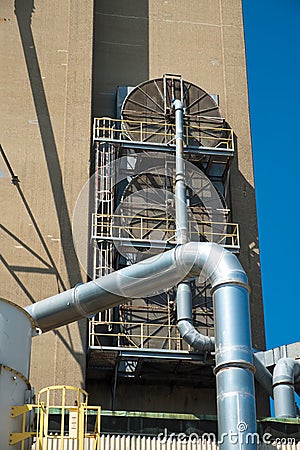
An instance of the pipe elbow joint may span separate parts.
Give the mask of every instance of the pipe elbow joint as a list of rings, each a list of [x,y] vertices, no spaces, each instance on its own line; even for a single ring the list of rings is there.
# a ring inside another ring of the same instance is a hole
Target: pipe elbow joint
[[[173,99],[172,102],[172,106],[175,110],[175,111],[179,109],[183,110],[183,105],[181,101],[182,100],[177,99]]]
[[[192,347],[196,350],[202,352],[210,352],[214,351],[215,345],[215,341],[213,337],[204,336],[196,330],[190,320],[184,320],[179,320],[178,325],[178,329],[183,339]]]
[[[248,279],[246,274],[244,270],[236,256],[232,253],[216,244],[211,244],[212,248],[211,249],[212,255],[210,265],[210,280],[214,291],[218,286],[228,284],[233,284],[241,286],[248,289]]]
[[[294,379],[298,376],[300,371],[300,367],[298,363],[293,358],[285,357],[280,359],[275,366],[273,374],[273,387],[277,385],[283,384],[287,384],[294,385]]]
[[[176,247],[175,257],[182,270],[190,276],[199,276],[200,274],[205,276],[212,286],[213,290],[221,285],[232,284],[236,284],[248,289],[248,278],[243,268],[235,255],[216,243],[196,243],[192,242]]]

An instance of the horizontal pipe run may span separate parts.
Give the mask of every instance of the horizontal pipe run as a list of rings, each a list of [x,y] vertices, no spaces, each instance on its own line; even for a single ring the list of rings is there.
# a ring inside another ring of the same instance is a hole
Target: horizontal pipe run
[[[213,286],[224,283],[247,284],[247,277],[242,267],[234,255],[216,244],[212,243],[188,243],[161,254],[157,255],[108,275],[81,285],[38,302],[25,308],[33,318],[37,326],[43,331],[51,330],[118,305],[130,298],[136,298],[154,295],[160,292],[168,290],[186,279],[205,273]]]

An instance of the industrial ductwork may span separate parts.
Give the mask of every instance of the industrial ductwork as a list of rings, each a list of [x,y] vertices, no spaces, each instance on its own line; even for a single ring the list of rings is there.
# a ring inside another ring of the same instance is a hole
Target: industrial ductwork
[[[204,351],[212,351],[215,345],[216,365],[214,371],[216,376],[217,394],[218,426],[222,449],[229,450],[242,447],[246,443],[248,449],[256,449],[256,442],[245,440],[245,432],[253,436],[256,432],[253,353],[251,343],[250,321],[247,276],[235,255],[215,243],[188,243],[188,229],[183,151],[183,107],[181,101],[175,100],[173,104],[175,111],[176,133],[176,184],[175,189],[177,246],[171,250],[87,283],[45,299],[26,308],[26,320],[32,318],[36,326],[44,332],[51,330],[116,306],[130,299],[154,295],[178,285],[177,297],[178,317],[178,327],[184,339],[194,348]],[[195,330],[191,318],[191,291],[188,280],[201,274],[205,276],[211,286],[215,320],[215,339],[203,336]],[[7,428],[8,418],[0,419],[0,430]],[[23,333],[31,335],[31,320]],[[237,441],[232,441],[232,435],[237,437]]]
[[[188,227],[188,221],[185,176],[185,167],[183,153],[183,106],[181,100],[175,99],[172,105],[175,111],[175,121],[176,133],[175,137],[176,145],[176,163],[175,188],[176,238],[178,245],[186,244],[189,240]],[[192,317],[192,294],[189,282],[184,282],[177,286],[176,300],[177,312],[177,324],[181,337],[193,348],[197,350],[210,352],[214,350],[214,339],[203,335],[196,330],[193,324]]]
[[[293,418],[297,417],[295,398],[294,381],[296,377],[300,376],[300,366],[297,361],[291,358],[280,358],[275,366],[273,374],[273,384],[274,406],[275,417],[280,418]]]
[[[242,434],[246,429],[248,433],[256,433],[253,356],[251,347],[250,318],[248,300],[248,287],[246,274],[235,256],[216,244],[208,243],[188,243],[188,225],[183,150],[183,107],[180,100],[174,100],[173,105],[175,110],[176,138],[176,177],[175,192],[177,248],[113,273],[104,277],[51,297],[26,308],[40,329],[46,331],[121,304],[128,298],[136,298],[148,296],[177,285],[178,328],[184,339],[194,348],[204,351],[212,351],[215,343],[216,363],[215,371],[217,386],[218,427],[223,449],[230,449],[233,445],[229,438],[233,433]],[[199,276],[202,272],[211,284],[215,318],[215,340],[202,335],[195,330],[191,318],[192,311],[190,286],[187,280],[191,277]],[[255,442],[247,447],[256,447]]]
[[[204,352],[210,352],[214,351],[215,347],[215,341],[213,337],[209,337],[202,334],[198,332],[195,328],[193,324],[192,315],[192,298],[190,286],[188,282],[183,282],[178,285],[177,290],[176,300],[177,306],[177,326],[181,336],[191,347],[199,351]]]
[[[252,437],[256,435],[256,422],[254,384],[254,374],[270,395],[272,394],[271,374],[253,354],[251,343],[250,320],[247,276],[235,255],[214,243],[201,243],[189,242],[185,176],[183,153],[183,106],[181,101],[176,99],[173,103],[175,114],[176,136],[176,179],[175,183],[176,229],[177,246],[171,250],[87,283],[82,284],[22,309],[6,301],[1,302],[2,317],[0,321],[3,329],[0,350],[2,367],[4,374],[0,380],[3,394],[1,400],[5,407],[5,413],[0,415],[0,448],[7,449],[9,445],[4,435],[7,431],[18,431],[20,427],[20,420],[15,423],[10,415],[11,407],[24,401],[26,392],[29,399],[32,394],[28,379],[32,331],[34,327],[46,332],[119,305],[130,299],[151,296],[177,286],[177,321],[180,334],[191,347],[204,352],[215,352],[216,365],[214,371],[216,376],[218,423],[220,445],[223,450],[231,450],[247,446],[248,450],[256,448],[256,440],[251,438],[247,440],[246,433]],[[203,274],[210,284],[214,309],[215,337],[202,336],[195,328],[192,321],[192,297],[189,279]],[[295,417],[294,392],[294,376],[300,373],[299,366],[288,357],[279,361],[274,371],[273,382],[276,417]],[[11,347],[9,325],[17,317],[18,322],[18,338]],[[17,390],[18,396],[10,394]]]
[[[214,304],[215,324],[216,367],[218,422],[220,435],[224,440],[223,448],[232,448],[228,431],[242,433],[237,427],[239,423],[247,424],[247,432],[256,433],[255,399],[254,392],[254,370],[251,342],[247,276],[234,254],[213,243],[187,243],[167,252],[125,268],[101,278],[79,286],[41,301],[26,308],[38,327],[45,331],[53,329],[91,315],[122,303],[124,299],[152,295],[163,288],[167,289],[201,273],[205,274],[212,286],[212,295]],[[255,444],[248,444],[254,448]]]
[[[172,104],[175,111],[175,121],[176,133],[175,137],[176,145],[176,164],[175,187],[176,217],[176,235],[178,244],[184,244],[188,242],[188,220],[186,195],[185,172],[183,145],[183,106],[181,100],[175,99]],[[209,337],[199,333],[193,325],[192,312],[192,294],[189,282],[182,282],[177,287],[176,301],[177,313],[177,326],[181,336],[193,349],[203,352],[213,352],[215,349],[215,341],[214,337]],[[254,355],[253,360],[255,368],[255,377],[269,395],[272,396],[272,375],[265,367],[258,358]]]
[[[272,375],[270,372],[260,360],[254,353],[253,356],[253,360],[255,368],[255,378],[264,389],[265,391],[269,396],[269,397],[273,397],[272,380]]]

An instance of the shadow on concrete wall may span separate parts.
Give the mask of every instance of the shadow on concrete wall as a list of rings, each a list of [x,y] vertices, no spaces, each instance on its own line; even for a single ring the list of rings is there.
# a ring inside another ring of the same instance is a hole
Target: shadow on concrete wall
[[[117,117],[117,105],[116,96],[118,86],[135,86],[149,78],[148,8],[148,0],[131,0],[127,2],[123,0],[94,0],[94,21],[92,89],[92,117],[108,116],[113,118]],[[110,394],[107,406],[114,409],[115,405],[116,385],[113,375],[110,384]],[[91,171],[94,172],[94,149],[91,148]],[[88,380],[87,389],[91,389],[92,380]],[[97,379],[97,389],[101,391],[101,386]],[[107,391],[107,385],[103,388]]]
[[[15,0],[15,12],[17,20],[28,74],[34,103],[38,120],[39,127],[53,195],[60,231],[61,243],[70,286],[82,281],[79,265],[76,255],[72,238],[71,221],[68,212],[62,177],[62,171],[60,165],[56,143],[52,126],[38,59],[37,53],[31,27],[31,19],[35,9],[33,0]]]
[[[79,263],[75,251],[72,235],[71,221],[69,216],[64,188],[60,163],[48,106],[44,88],[36,49],[31,27],[32,14],[34,13],[35,7],[33,0],[15,0],[15,11],[27,69],[33,99],[37,115],[41,138],[55,205],[60,234],[62,250],[68,277],[68,282],[71,287],[82,281]],[[67,326],[68,342],[59,331],[53,331],[82,367],[82,354],[77,355],[72,346],[72,340]],[[66,288],[60,276],[49,251],[46,247],[42,234],[34,220],[35,228],[60,283],[62,289]],[[19,185],[16,185],[28,214],[33,218],[30,208],[21,190]],[[78,324],[83,348],[86,348],[86,337],[85,328]],[[27,292],[27,296],[32,302],[33,300]],[[16,276],[14,277],[17,282]]]
[[[247,274],[249,279],[250,290],[250,303],[252,326],[252,335],[253,345],[257,350],[261,350],[265,349],[264,316],[263,309],[261,279],[258,235],[255,191],[252,185],[246,179],[239,169],[238,164],[238,152],[236,152],[231,168],[231,172],[230,183],[232,220],[239,224],[239,230],[241,246],[239,255],[239,259]]]
[[[20,185],[20,180],[14,171],[2,146],[0,144],[0,152],[2,157],[11,176],[11,182],[16,188],[23,204],[29,216],[34,229],[36,232],[49,261],[49,262],[44,259],[29,246],[4,226],[0,223],[0,228],[11,238],[14,240],[37,259],[41,263],[46,267],[12,266],[5,262],[4,257],[3,260],[4,264],[30,301],[34,303],[35,301],[20,279],[16,274],[16,272],[26,272],[54,274],[56,278],[58,293],[67,289],[61,277],[57,267],[45,240],[37,222],[28,203],[24,193]]]
[[[43,237],[42,233],[34,216],[23,192],[20,185],[20,181],[18,177],[14,172],[12,166],[11,166],[2,146],[0,144],[0,152],[4,160],[11,177],[11,182],[16,187],[22,202],[30,218],[32,224],[37,234],[49,260],[49,262],[43,258],[34,250],[11,231],[2,224],[0,224],[1,231],[20,245],[35,258],[38,262],[43,264],[46,267],[12,266],[0,253],[0,260],[27,298],[34,304],[36,301],[21,279],[18,273],[43,273],[49,275],[55,275],[57,282],[57,288],[59,292],[67,289],[64,284],[47,245]],[[58,329],[53,331],[53,332],[60,340],[68,350],[80,364],[81,354],[77,354],[73,347],[69,327],[66,326],[69,342],[65,338]],[[81,335],[83,344],[85,345],[85,331],[82,330]],[[78,329],[81,329],[80,324]]]
[[[249,278],[250,295],[251,331],[253,348],[259,350],[265,350],[266,343],[265,338],[264,313],[262,296],[261,275],[258,234],[255,190],[239,169],[239,155],[242,150],[240,149],[235,154],[231,167],[230,183],[231,201],[230,207],[232,212],[232,221],[239,224],[239,229],[241,246],[239,255],[239,259]],[[268,417],[270,413],[268,396],[261,386],[255,381],[257,413],[257,417]],[[235,148],[238,148],[238,139],[235,143]]]
[[[116,94],[118,86],[135,86],[149,78],[149,53],[148,30],[148,0],[132,0],[128,2],[121,0],[94,0],[94,26],[93,59],[92,98],[92,111],[93,117],[106,116],[116,117]]]

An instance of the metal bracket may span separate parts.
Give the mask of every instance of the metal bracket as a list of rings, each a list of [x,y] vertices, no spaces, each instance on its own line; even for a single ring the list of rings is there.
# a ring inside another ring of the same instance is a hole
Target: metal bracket
[[[31,404],[23,404],[25,405],[18,406],[14,406],[12,407],[11,416],[13,418],[17,417],[25,413],[30,411],[36,407],[37,407],[37,405]]]
[[[27,439],[36,435],[35,434],[34,432],[25,432],[23,433],[10,433],[10,436],[9,445],[14,445]]]

